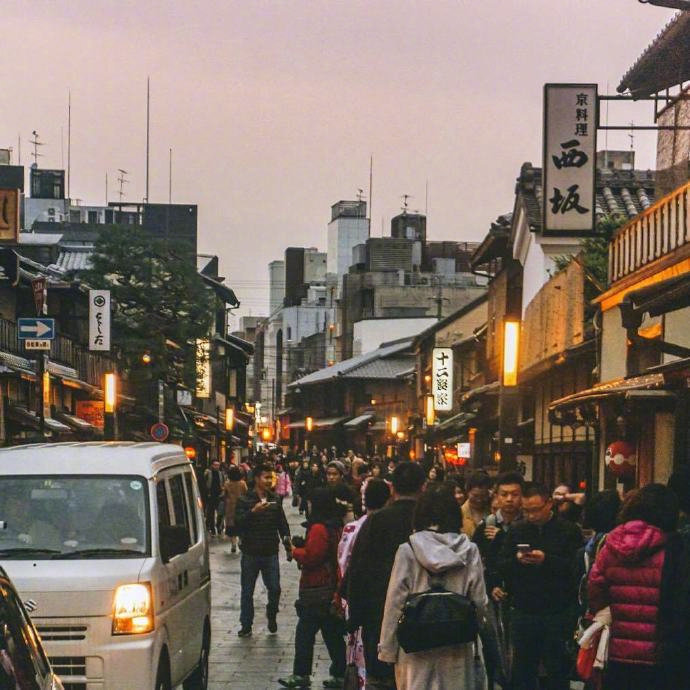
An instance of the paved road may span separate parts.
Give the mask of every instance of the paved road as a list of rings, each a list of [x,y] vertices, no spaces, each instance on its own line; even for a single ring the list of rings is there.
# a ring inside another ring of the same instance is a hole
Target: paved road
[[[276,679],[292,674],[296,618],[294,603],[297,597],[299,573],[295,564],[287,562],[281,546],[281,582],[282,592],[277,635],[268,635],[265,616],[266,594],[259,577],[255,593],[255,607],[256,613],[252,638],[238,639],[240,598],[240,554],[231,554],[229,540],[212,538],[211,553],[213,600],[212,623],[213,636],[210,660],[210,690],[273,690],[280,687]],[[328,677],[329,658],[325,647],[319,635],[315,649],[312,688],[321,688],[322,681]],[[293,534],[304,534],[300,525],[301,519],[297,511],[286,502],[285,507]]]

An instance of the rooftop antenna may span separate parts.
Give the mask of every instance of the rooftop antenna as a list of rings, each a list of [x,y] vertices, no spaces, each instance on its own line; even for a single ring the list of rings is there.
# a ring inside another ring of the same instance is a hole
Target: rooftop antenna
[[[368,216],[369,220],[370,232],[371,233],[372,204],[373,196],[373,155],[371,155],[370,158],[369,184],[369,211]]]
[[[362,188],[358,188],[357,193],[357,200],[360,202],[364,200],[363,190]]]
[[[605,132],[605,140],[604,163],[604,168],[608,170],[608,136],[609,114],[609,101],[607,98],[606,102],[605,123],[606,127]],[[607,80],[606,87],[606,93],[609,94],[609,83]]]
[[[630,124],[631,129],[629,134],[627,135],[630,139],[630,147],[631,151],[634,150],[634,140],[635,136],[634,131],[634,121],[631,121]]]
[[[34,167],[38,168],[38,157],[43,156],[38,151],[38,147],[45,144],[39,140],[39,135],[35,129],[32,132],[33,139],[30,140],[30,143],[33,145],[34,149],[33,155],[34,159]]]
[[[401,197],[403,201],[403,204],[401,208],[404,214],[406,214],[409,206],[408,201],[412,196],[408,194],[402,194]]]
[[[428,208],[429,186],[429,182],[427,177],[425,187],[425,210],[424,215],[428,217]]]
[[[21,136],[22,135],[18,134],[18,161],[17,165],[21,165]]]
[[[71,89],[68,92],[68,122],[67,145],[67,198],[70,199],[71,167]]]
[[[146,177],[145,198],[145,202],[149,203],[149,174],[150,130],[150,77],[147,77],[147,91],[146,114]]]
[[[130,180],[127,180],[125,176],[129,174],[128,171],[121,169],[117,169],[120,174],[117,181],[118,181],[120,186],[119,189],[119,199],[121,204],[123,197],[124,194],[123,185],[128,184]]]
[[[108,173],[106,170],[105,175],[105,204],[107,207],[108,203]]]
[[[173,203],[172,202],[172,148],[169,148],[169,204]]]

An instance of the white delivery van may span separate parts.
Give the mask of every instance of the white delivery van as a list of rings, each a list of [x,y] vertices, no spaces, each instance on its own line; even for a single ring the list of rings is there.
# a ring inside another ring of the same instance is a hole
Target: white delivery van
[[[29,609],[55,672],[69,690],[167,690],[182,682],[185,689],[207,688],[211,604],[209,554],[200,496],[193,469],[180,446],[149,443],[95,442],[27,445],[0,450],[0,561]]]

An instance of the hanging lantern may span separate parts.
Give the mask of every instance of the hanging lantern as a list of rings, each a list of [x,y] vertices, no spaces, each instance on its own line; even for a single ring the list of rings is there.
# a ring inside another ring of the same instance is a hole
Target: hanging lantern
[[[626,441],[615,441],[607,447],[605,455],[605,462],[606,466],[613,475],[620,478],[634,477],[637,459],[634,446]]]

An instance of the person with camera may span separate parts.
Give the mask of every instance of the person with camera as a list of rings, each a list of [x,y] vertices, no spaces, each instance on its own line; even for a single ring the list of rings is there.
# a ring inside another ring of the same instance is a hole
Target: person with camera
[[[342,521],[339,516],[335,495],[331,488],[316,488],[309,497],[310,513],[305,538],[293,537],[293,557],[301,571],[298,599],[295,603],[298,619],[295,635],[295,652],[292,675],[278,680],[283,687],[292,688],[310,687],[316,633],[320,631],[328,650],[331,661],[329,678],[322,683],[325,688],[342,688],[345,671],[344,623],[335,608],[335,598],[338,581],[337,549],[342,531]]]
[[[537,483],[526,484],[523,494],[522,509],[525,520],[515,524],[506,533],[499,556],[499,570],[512,603],[511,628],[514,654],[511,690],[533,690],[537,683],[539,664],[543,663],[546,673],[548,690],[569,690],[570,661],[566,644],[573,633],[572,611],[576,596],[576,584],[574,574],[576,553],[582,545],[581,530],[571,522],[564,520],[554,513],[552,496],[546,487]]]
[[[241,628],[237,635],[244,638],[251,636],[254,614],[253,596],[257,578],[260,572],[268,595],[268,602],[266,610],[269,634],[277,633],[277,616],[281,591],[280,586],[280,572],[278,554],[281,539],[289,559],[291,559],[292,547],[288,522],[282,507],[271,489],[273,484],[273,470],[271,466],[261,464],[254,468],[254,488],[238,498],[235,516],[235,525],[240,534],[241,566],[241,585],[240,618]]]

